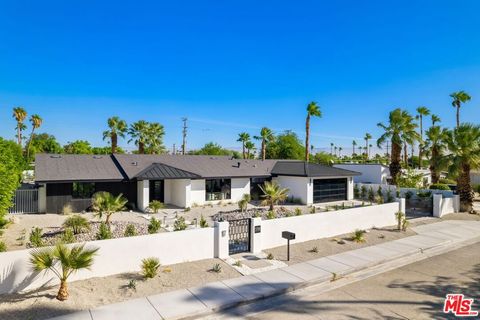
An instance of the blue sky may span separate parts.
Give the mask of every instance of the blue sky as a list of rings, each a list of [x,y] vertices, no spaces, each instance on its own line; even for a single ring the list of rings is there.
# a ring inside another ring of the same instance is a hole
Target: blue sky
[[[105,145],[101,138],[108,116],[117,115],[131,122],[141,119],[161,122],[166,128],[165,145],[181,144],[181,116],[190,118],[189,147],[198,147],[211,140],[228,147],[238,147],[235,135],[244,130],[255,135],[263,125],[278,131],[292,129],[304,137],[305,105],[312,100],[319,102],[324,118],[312,120],[312,145],[328,148],[330,141],[349,149],[353,137],[359,140],[368,131],[376,138],[380,132],[375,123],[385,120],[389,111],[398,106],[412,111],[423,104],[440,116],[446,126],[454,125],[454,111],[448,95],[455,90],[467,90],[474,99],[462,109],[462,119],[477,122],[480,117],[478,98],[480,94],[480,1],[340,1],[213,1],[153,2],[84,1],[80,2],[50,1],[0,1],[0,136],[13,138],[15,125],[11,115],[12,106],[22,105],[31,113],[39,113],[45,120],[42,130],[53,134],[63,143],[79,139],[87,139],[97,146]]]

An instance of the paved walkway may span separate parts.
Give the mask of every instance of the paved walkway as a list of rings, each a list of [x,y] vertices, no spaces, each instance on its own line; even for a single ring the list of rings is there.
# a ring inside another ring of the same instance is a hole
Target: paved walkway
[[[141,320],[150,320],[173,319],[197,315],[205,315],[209,313],[262,298],[277,295],[316,284],[330,281],[333,276],[338,277],[366,268],[417,254],[419,258],[424,253],[433,252],[442,247],[457,245],[463,242],[470,241],[480,236],[480,221],[463,221],[452,220],[423,225],[412,228],[418,235],[317,259],[302,263],[251,275],[207,284],[203,286],[179,290],[105,306],[60,317],[54,318],[56,320],[128,320],[132,319]]]

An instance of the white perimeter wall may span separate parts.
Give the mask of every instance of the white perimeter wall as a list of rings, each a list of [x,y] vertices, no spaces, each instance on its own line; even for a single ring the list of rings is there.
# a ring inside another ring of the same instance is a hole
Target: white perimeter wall
[[[95,277],[102,277],[121,273],[136,272],[140,271],[141,260],[150,257],[157,257],[163,265],[214,258],[214,228],[202,228],[198,229],[141,236],[90,242],[86,242],[86,246],[99,248],[95,261],[91,270],[83,270],[71,276],[70,281],[85,279]],[[51,272],[39,274],[31,271],[29,261],[30,249],[0,253],[0,294],[34,289],[46,285],[58,284],[57,279],[53,277]]]
[[[283,218],[279,219],[265,220],[261,222],[261,247],[264,249],[285,245],[287,241],[281,237],[282,231],[290,231],[296,233],[296,240],[290,242],[292,243],[301,242],[353,232],[357,229],[369,229],[373,227],[380,227],[391,226],[396,224],[395,212],[399,211],[399,203],[395,202],[386,204],[348,209],[337,211],[333,211]]]
[[[354,183],[364,183],[383,184],[387,184],[387,178],[389,175],[389,169],[381,165],[373,164],[334,164],[334,167],[359,172],[362,174],[359,176],[354,176]]]

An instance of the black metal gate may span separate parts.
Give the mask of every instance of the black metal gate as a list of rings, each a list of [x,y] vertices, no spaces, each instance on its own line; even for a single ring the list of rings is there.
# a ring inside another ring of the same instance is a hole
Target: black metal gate
[[[230,255],[238,253],[246,252],[250,252],[250,239],[251,223],[251,219],[247,218],[245,219],[229,220],[229,253]]]

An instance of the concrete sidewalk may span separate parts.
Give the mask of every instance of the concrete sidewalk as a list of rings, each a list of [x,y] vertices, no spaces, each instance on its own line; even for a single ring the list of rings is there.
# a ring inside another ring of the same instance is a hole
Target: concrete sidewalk
[[[480,240],[480,221],[473,221],[450,220],[437,223],[423,225],[412,228],[418,235],[317,259],[310,261],[252,275],[210,283],[203,286],[179,290],[110,305],[103,306],[98,308],[54,318],[56,320],[128,320],[132,319],[143,320],[175,319],[193,316],[206,315],[213,312],[264,298],[281,294],[309,286],[331,281],[333,275],[342,276],[374,266],[380,265],[384,263],[400,262],[407,257],[418,256],[418,260],[422,259],[430,253],[435,254],[442,250]]]

